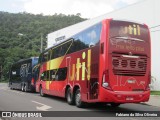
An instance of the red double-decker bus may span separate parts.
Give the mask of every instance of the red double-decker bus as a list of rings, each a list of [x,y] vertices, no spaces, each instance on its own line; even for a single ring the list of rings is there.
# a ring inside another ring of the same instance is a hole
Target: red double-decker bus
[[[149,100],[150,92],[149,86],[151,77],[151,65],[150,34],[147,25],[133,22],[116,20],[112,19],[106,19],[76,34],[69,39],[62,42],[45,51],[40,55],[39,60],[39,78],[36,84],[36,91],[40,93],[41,97],[47,94],[66,98],[69,104],[76,104],[77,107],[82,107],[86,103],[93,103],[98,102],[105,103],[109,103],[113,106],[118,106],[123,103],[135,103],[144,102]]]

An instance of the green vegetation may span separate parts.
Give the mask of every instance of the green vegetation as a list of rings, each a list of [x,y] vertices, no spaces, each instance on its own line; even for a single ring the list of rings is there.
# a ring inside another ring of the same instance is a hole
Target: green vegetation
[[[160,91],[151,91],[151,95],[160,95]]]
[[[68,15],[68,16],[61,14],[56,14],[52,16],[43,16],[42,14],[36,15],[31,14],[27,13],[21,13],[15,14],[4,12],[0,12],[0,68],[2,64],[2,66],[3,70],[1,79],[6,79],[11,64],[21,59],[27,58],[33,56],[38,56],[40,52],[40,39],[42,34],[43,36],[43,41],[46,41],[46,38],[47,34],[57,30],[71,25],[82,21],[87,20],[80,17],[80,14],[74,15]],[[23,34],[23,36],[18,36],[19,32]],[[46,42],[44,42],[44,49],[46,45]]]

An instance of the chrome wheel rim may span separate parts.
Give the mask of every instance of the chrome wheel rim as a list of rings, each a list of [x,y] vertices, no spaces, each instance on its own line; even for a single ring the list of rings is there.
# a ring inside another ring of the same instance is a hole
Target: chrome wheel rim
[[[26,84],[24,87],[24,90],[26,93],[27,89]]]
[[[67,101],[70,102],[71,100],[71,93],[69,91],[67,94]]]
[[[24,91],[24,86],[22,84],[21,90]]]

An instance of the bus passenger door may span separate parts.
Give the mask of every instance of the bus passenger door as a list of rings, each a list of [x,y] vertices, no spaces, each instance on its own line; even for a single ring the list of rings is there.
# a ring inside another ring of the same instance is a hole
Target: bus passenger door
[[[90,80],[88,80],[88,86],[89,96],[89,100],[94,100],[98,99],[99,91],[99,84],[100,86],[99,79],[99,67],[100,63],[98,57],[99,59],[99,45],[96,46],[91,49],[91,58],[90,62],[91,60],[90,73]]]
[[[49,56],[49,52],[45,52],[42,56],[42,60],[41,64],[42,62],[40,69],[40,84],[41,84],[43,89],[45,93],[48,93],[49,87],[49,64],[50,66],[49,61],[50,58],[47,56]]]

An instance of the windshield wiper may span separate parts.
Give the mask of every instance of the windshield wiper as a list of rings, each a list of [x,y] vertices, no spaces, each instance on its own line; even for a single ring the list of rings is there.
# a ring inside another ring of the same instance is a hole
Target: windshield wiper
[[[136,38],[126,37],[116,36],[118,37],[111,37],[117,39],[132,40],[137,41],[144,42],[144,40]]]

